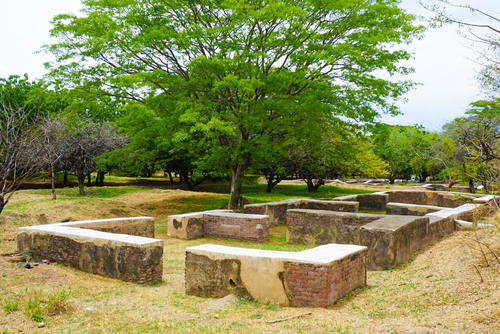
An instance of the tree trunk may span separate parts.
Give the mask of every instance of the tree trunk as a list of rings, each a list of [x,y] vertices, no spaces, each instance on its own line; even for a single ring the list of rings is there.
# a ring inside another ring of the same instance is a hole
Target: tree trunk
[[[1,214],[4,208],[7,203],[3,201],[5,200],[4,199],[3,196],[0,196],[0,214]]]
[[[91,187],[92,186],[91,173],[88,173],[87,175],[88,183],[88,187]]]
[[[54,167],[52,166],[50,167],[51,177],[51,181],[52,195],[52,199],[55,200],[56,200],[56,195],[55,182],[55,178]]]
[[[238,164],[232,169],[231,190],[230,198],[228,206],[228,209],[232,210],[236,210],[240,207],[242,202],[241,199],[241,195],[242,183],[245,172],[247,170],[250,160],[250,156],[245,157],[246,163]]]
[[[67,186],[68,176],[67,172],[65,170],[63,174],[64,175],[63,182],[63,187],[66,187]]]
[[[273,184],[274,178],[274,173],[272,172],[270,172],[267,179],[267,184],[266,193],[271,193],[274,186]]]
[[[475,192],[474,183],[473,185],[473,181],[474,180],[470,179],[468,185],[469,185],[469,189],[470,193],[474,194]]]
[[[172,173],[169,171],[168,173],[170,181],[170,184],[173,185],[174,183],[173,176],[172,178]]]
[[[317,192],[317,191],[320,186],[325,184],[323,178],[319,178],[315,185],[312,176],[313,175],[308,175],[306,179],[306,183],[308,187],[308,192]]]
[[[84,195],[85,195],[84,187],[86,175],[84,174],[78,174],[77,176],[78,180],[79,194],[83,196]]]
[[[100,171],[98,172],[99,180],[98,185],[101,187],[105,186],[104,185],[104,180],[106,172],[104,171]]]

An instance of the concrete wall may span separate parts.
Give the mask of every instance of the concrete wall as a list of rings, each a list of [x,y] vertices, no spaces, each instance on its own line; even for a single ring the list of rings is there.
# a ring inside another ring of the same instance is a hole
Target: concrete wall
[[[117,234],[90,229],[94,227],[106,231],[131,231],[139,235],[154,236],[154,219],[150,217],[140,217],[136,218],[126,218],[92,221],[85,221],[57,224],[53,224],[18,228],[18,252],[29,251],[36,259],[49,259],[75,268],[83,271],[133,282],[144,283],[161,280],[163,268],[163,240],[134,235]]]
[[[186,248],[186,262],[185,272],[186,294],[190,295],[220,298],[232,293],[249,297],[258,300],[263,303],[277,303],[282,305],[297,306],[327,307],[356,288],[366,284],[365,247],[352,245],[337,245],[331,244],[300,252],[285,252],[238,248],[215,245],[204,245]]]

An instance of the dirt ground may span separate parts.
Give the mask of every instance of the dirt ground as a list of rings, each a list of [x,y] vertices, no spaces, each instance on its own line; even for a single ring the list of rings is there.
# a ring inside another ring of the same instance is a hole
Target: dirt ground
[[[13,199],[12,208],[0,217],[0,253],[16,251],[16,231],[18,226],[56,222],[66,216],[75,220],[138,215],[148,215],[159,210],[156,233],[165,242],[163,281],[149,285],[138,285],[81,272],[72,268],[58,265],[41,266],[28,270],[0,259],[0,333],[231,333],[235,332],[250,333],[500,333],[500,213],[484,219],[494,226],[478,230],[457,232],[417,252],[413,258],[392,270],[367,272],[367,287],[355,291],[329,308],[291,308],[274,305],[265,305],[246,300],[230,302],[184,295],[184,251],[186,247],[207,243],[215,243],[248,248],[249,243],[216,239],[179,240],[169,238],[166,234],[165,214],[170,210],[167,204],[182,198],[201,198],[208,194],[174,189],[153,189],[123,194],[109,198],[87,199],[62,199],[54,201],[28,190],[21,190]],[[63,312],[53,315],[45,314],[42,322],[33,320],[30,303],[40,291],[40,304],[43,308],[49,305],[49,295],[55,291],[71,291],[71,296]],[[282,240],[286,230],[283,226],[270,229],[275,240]],[[10,311],[5,307],[19,296],[18,310]]]

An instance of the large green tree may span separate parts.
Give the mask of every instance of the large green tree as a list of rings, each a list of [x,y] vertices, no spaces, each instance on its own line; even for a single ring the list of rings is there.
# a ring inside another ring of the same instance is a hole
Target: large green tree
[[[376,77],[374,73],[380,70],[405,74],[411,70],[397,65],[399,61],[410,58],[410,54],[392,45],[409,42],[422,28],[412,24],[414,17],[399,9],[397,0],[305,0],[301,1],[281,0],[133,0],[83,0],[84,8],[81,15],[58,15],[53,22],[52,35],[59,38],[59,43],[47,47],[58,58],[51,74],[97,96],[106,96],[114,101],[127,100],[145,104],[152,110],[168,109],[179,125],[172,136],[180,146],[200,136],[218,143],[219,148],[209,152],[222,155],[232,173],[230,208],[234,208],[239,202],[243,176],[256,156],[265,155],[275,133],[294,127],[303,129],[304,133],[318,131],[320,126],[334,118],[350,125],[371,122],[382,112],[398,113],[393,101],[412,87],[412,82],[393,82]]]

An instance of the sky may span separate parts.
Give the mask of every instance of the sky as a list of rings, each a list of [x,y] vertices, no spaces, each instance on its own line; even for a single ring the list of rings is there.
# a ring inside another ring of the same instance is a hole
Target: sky
[[[481,68],[477,51],[481,51],[483,47],[477,44],[472,46],[470,41],[458,36],[456,26],[446,26],[441,28],[428,30],[423,39],[415,41],[404,48],[414,53],[414,59],[403,65],[415,68],[416,74],[394,79],[410,80],[423,84],[405,95],[407,103],[397,102],[403,115],[392,117],[385,115],[380,120],[390,124],[410,125],[419,124],[430,130],[439,131],[442,125],[464,114],[470,103],[484,98],[478,88],[476,74]],[[40,52],[42,45],[58,42],[50,37],[51,21],[54,16],[61,13],[77,13],[82,6],[79,0],[0,0],[0,77],[7,77],[13,74],[22,75],[27,72],[30,80],[40,78],[47,72],[43,66],[44,62],[53,60],[51,55]],[[500,18],[500,7],[499,0],[469,0],[478,8],[486,10]],[[428,17],[432,14],[423,8],[416,0],[402,0],[401,6],[411,13]],[[454,9],[450,11],[457,17],[473,22],[487,22],[483,17],[471,13],[464,9]],[[436,4],[436,0],[421,0],[427,4]],[[457,4],[465,4],[464,0],[453,0]]]

